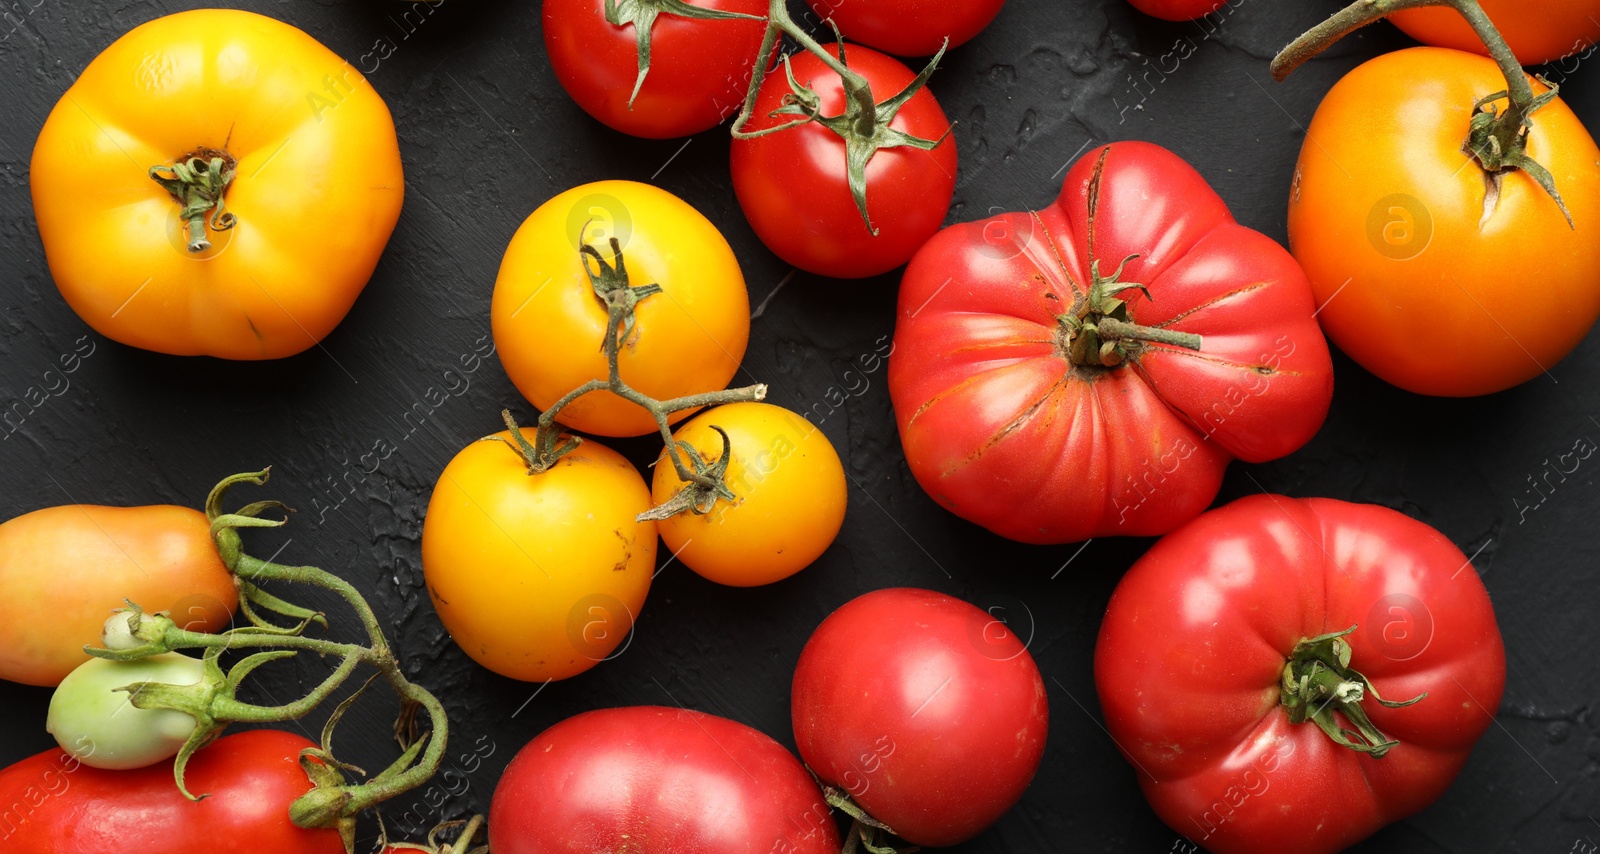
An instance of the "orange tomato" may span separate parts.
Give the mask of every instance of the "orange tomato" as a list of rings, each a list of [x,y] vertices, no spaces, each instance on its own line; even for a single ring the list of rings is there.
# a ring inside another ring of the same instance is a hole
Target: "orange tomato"
[[[1479,0],[1481,6],[1523,65],[1537,65],[1585,50],[1600,40],[1600,0]],[[1438,7],[1408,10],[1391,14],[1389,19],[1412,37],[1428,45],[1453,48],[1487,55],[1486,48],[1462,15],[1450,8]]]
[[[675,432],[674,440],[690,444],[708,464],[722,454],[722,439],[711,427],[721,427],[728,435],[731,454],[724,481],[735,496],[734,501],[718,500],[708,514],[682,513],[658,522],[663,541],[675,556],[699,575],[721,584],[743,587],[767,584],[786,578],[814,562],[834,541],[846,516],[847,486],[840,458],[826,436],[813,424],[790,410],[766,403],[740,402],[720,406],[698,415]],[[654,464],[653,495],[656,505],[664,504],[685,485],[665,454]]]
[[[1383,55],[1358,66],[1335,85],[1318,108],[1299,157],[1289,205],[1289,244],[1314,286],[1324,330],[1341,349],[1380,378],[1410,391],[1441,396],[1474,396],[1509,388],[1547,371],[1579,343],[1600,315],[1600,150],[1573,112],[1559,98],[1534,113],[1527,152],[1550,172],[1573,218],[1571,229],[1554,200],[1525,171],[1505,171],[1497,205],[1485,216],[1486,173],[1463,151],[1474,102],[1507,87],[1498,67],[1489,59],[1454,50],[1422,47]]]
[[[38,227],[52,274],[67,303],[94,329],[114,340],[157,352],[241,359],[286,357],[315,345],[337,325],[364,288],[399,216],[404,184],[396,135],[387,106],[358,71],[307,34],[277,20],[242,11],[205,9],[159,17],[123,35],[87,66],[47,118],[33,153],[30,176]],[[150,175],[153,166],[170,178],[172,164],[215,153],[234,173],[221,199],[237,223],[229,230],[201,229],[210,247],[195,252],[176,198]]]
[[[477,662],[501,675],[526,681],[560,680],[583,672],[615,653],[640,612],[654,574],[657,539],[656,523],[635,521],[635,516],[650,508],[650,494],[639,472],[621,455],[593,441],[585,441],[545,472],[530,476],[520,455],[501,441],[478,441],[467,446],[445,467],[430,501],[422,532],[422,559],[426,584],[436,612],[458,645]],[[523,434],[532,442],[536,430],[528,427]],[[497,434],[498,439],[510,439],[509,430]]]
[[[664,292],[643,298],[635,310],[636,326],[619,356],[620,377],[639,392],[661,399],[724,389],[738,369],[749,339],[749,302],[744,280],[733,252],[716,227],[685,201],[653,186],[627,181],[604,181],[578,186],[554,197],[534,211],[516,232],[505,254],[494,289],[491,311],[493,337],[505,371],[522,394],[542,411],[585,382],[608,376],[607,360],[601,350],[608,314],[593,290],[578,247],[591,244],[609,264],[613,261],[609,239],[618,239],[632,286],[659,284]],[[635,436],[656,431],[656,423],[645,410],[603,389],[579,398],[562,410],[558,420],[573,429],[606,436]],[[689,413],[674,414],[674,423]]]
[[[206,516],[190,508],[167,505],[124,507],[69,505],[38,510],[0,524],[0,598],[37,617],[25,620],[14,607],[12,619],[0,621],[0,678],[31,685],[54,686],[90,657],[83,652],[84,645],[99,646],[102,626],[113,610],[126,607],[125,598],[149,612],[168,611],[179,626],[198,632],[215,632],[227,627],[238,600],[233,578],[213,547]]]

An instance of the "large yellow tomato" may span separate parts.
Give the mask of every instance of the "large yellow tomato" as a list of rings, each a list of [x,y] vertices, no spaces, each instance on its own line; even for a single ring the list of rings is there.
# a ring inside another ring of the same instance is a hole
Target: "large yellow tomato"
[[[607,378],[608,368],[602,349],[608,313],[594,292],[578,247],[592,245],[610,265],[612,237],[620,244],[631,286],[659,284],[664,292],[643,298],[635,310],[636,324],[619,357],[620,377],[635,389],[659,399],[724,389],[740,366],[749,338],[749,302],[745,283],[731,248],[713,225],[692,206],[664,190],[632,181],[603,181],[572,188],[541,205],[517,230],[502,261],[492,300],[492,330],[498,353],[510,379],[533,405],[543,410],[586,381]],[[644,410],[604,389],[581,397],[562,410],[558,420],[576,430],[607,436],[636,436],[656,430],[655,420]]]
[[[1549,370],[1581,341],[1600,315],[1600,150],[1571,110],[1559,98],[1533,113],[1527,153],[1549,171],[1573,218],[1571,228],[1554,201],[1526,171],[1504,171],[1497,202],[1486,205],[1486,172],[1463,150],[1475,102],[1507,87],[1493,60],[1455,50],[1421,47],[1379,56],[1354,69],[1329,91],[1308,129],[1291,191],[1288,226],[1291,249],[1314,285],[1322,328],[1342,350],[1379,377],[1410,391],[1441,396],[1474,396],[1508,388]]]
[[[67,303],[96,331],[125,344],[166,353],[242,359],[279,358],[316,345],[343,318],[367,282],[398,218],[404,186],[396,134],[387,106],[358,71],[305,33],[287,24],[249,12],[207,9],[178,13],[151,21],[125,34],[88,65],[52,111],[34,149],[30,177],[39,230],[52,274]],[[232,175],[220,197],[224,207],[203,209],[186,222],[174,193],[151,177],[169,179],[190,171],[189,193],[201,196],[209,179]]]
[[[650,493],[638,471],[617,452],[587,440],[543,473],[530,475],[521,456],[502,441],[478,441],[459,452],[440,476],[429,504],[422,535],[423,568],[429,594],[443,624],[468,656],[501,675],[527,681],[559,680],[581,673],[613,654],[639,614],[653,576],[657,542],[656,524],[634,519],[650,507]],[[523,433],[531,442],[535,432],[531,427]],[[496,437],[509,441],[511,434],[504,430]]]
[[[722,454],[722,439],[713,427],[727,432],[731,454],[724,480],[736,498],[719,500],[707,514],[681,513],[659,522],[662,539],[676,558],[709,580],[732,586],[756,586],[781,580],[808,566],[826,550],[840,531],[846,511],[847,486],[840,458],[824,433],[798,414],[767,403],[741,402],[721,406],[700,414],[676,431],[675,440],[689,443],[708,464]],[[655,466],[652,490],[656,504],[664,504],[685,485],[664,453]]]
[[[227,627],[238,600],[233,578],[216,552],[205,515],[193,509],[168,505],[125,507],[69,505],[41,509],[0,524],[0,601],[12,604],[13,619],[0,620],[0,678],[32,685],[55,686],[88,657],[82,650],[85,645],[99,646],[102,627],[113,610],[126,607],[125,598],[149,612],[168,611],[179,626],[197,632],[217,632]],[[40,619],[25,619],[19,616],[24,610]]]

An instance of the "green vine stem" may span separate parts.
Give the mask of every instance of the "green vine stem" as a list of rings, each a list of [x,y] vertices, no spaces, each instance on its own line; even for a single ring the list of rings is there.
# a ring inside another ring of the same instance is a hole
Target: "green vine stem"
[[[444,823],[432,829],[427,838],[426,844],[388,841],[386,832],[380,842],[380,850],[409,851],[420,851],[429,854],[489,854],[489,847],[487,843],[474,847],[473,844],[479,832],[485,828],[486,819],[481,815],[477,815],[468,820],[457,820]],[[446,843],[441,840],[441,835],[461,827],[461,831],[453,842]]]
[[[1349,629],[1299,641],[1285,665],[1280,686],[1280,702],[1288,711],[1290,722],[1297,725],[1311,719],[1334,743],[1379,759],[1399,743],[1386,736],[1371,722],[1361,704],[1368,697],[1389,709],[1409,706],[1425,698],[1426,692],[1406,701],[1384,701],[1367,677],[1350,667],[1351,647],[1346,638],[1358,628],[1352,625]],[[1334,713],[1340,714],[1357,729],[1353,732],[1341,726]]]
[[[819,781],[825,800],[830,806],[841,811],[851,818],[851,825],[846,834],[841,854],[856,854],[858,848],[872,854],[914,854],[921,849],[917,846],[899,847],[884,838],[896,835],[890,827],[874,818],[855,802],[846,791],[831,785],[823,784]]]
[[[224,150],[201,147],[172,163],[150,167],[148,174],[182,206],[179,215],[187,227],[187,248],[192,253],[204,252],[211,247],[206,230],[208,224],[213,231],[225,231],[236,226],[236,216],[225,209],[225,195],[235,176],[236,160]]]
[[[234,576],[247,624],[214,635],[181,629],[166,613],[145,613],[133,603],[108,621],[104,648],[85,648],[89,654],[106,659],[133,660],[182,649],[201,649],[207,675],[197,685],[181,686],[146,682],[124,686],[134,707],[175,709],[196,718],[196,730],[175,759],[174,776],[181,791],[193,801],[207,796],[190,794],[183,780],[187,761],[232,722],[269,723],[299,719],[325,701],[363,664],[375,669],[400,697],[404,721],[419,708],[428,712],[432,730],[419,738],[405,738],[409,725],[395,727],[404,753],[390,767],[363,783],[348,783],[346,773],[360,770],[334,758],[331,746],[333,729],[360,691],[343,701],[327,721],[320,747],[303,750],[300,763],[317,786],[290,806],[291,821],[302,828],[337,828],[353,852],[355,817],[364,810],[423,784],[434,775],[443,759],[449,732],[445,708],[431,692],[407,680],[374,612],[357,590],[345,580],[313,566],[289,566],[259,559],[244,552],[240,529],[282,526],[287,519],[261,518],[264,512],[290,509],[276,501],[259,501],[227,514],[220,507],[227,490],[238,484],[265,485],[271,469],[225,477],[210,493],[205,508],[218,554]],[[322,682],[297,701],[275,706],[262,706],[239,701],[234,695],[244,679],[260,665],[304,651],[337,659],[338,665]],[[311,624],[327,625],[322,614],[290,603],[262,589],[262,583],[305,585],[333,592],[351,606],[367,635],[367,646],[303,636]],[[219,661],[223,651],[258,649],[224,672]],[[264,611],[299,622],[286,626],[267,620]]]
[[[1476,0],[1357,0],[1285,47],[1270,64],[1273,77],[1281,82],[1296,69],[1350,33],[1395,12],[1425,7],[1442,6],[1454,9],[1467,20],[1505,77],[1508,89],[1487,95],[1472,105],[1473,115],[1463,150],[1478,162],[1492,181],[1485,202],[1485,221],[1498,201],[1501,179],[1505,171],[1522,170],[1535,180],[1557,204],[1571,228],[1572,219],[1549,171],[1526,154],[1526,142],[1535,112],[1558,97],[1559,87],[1544,80],[1547,92],[1536,95],[1513,51]],[[1498,112],[1495,103],[1503,98],[1509,102],[1504,112]]]
[[[765,384],[694,394],[660,401],[639,391],[620,378],[620,349],[635,336],[635,311],[640,301],[663,291],[659,284],[631,286],[620,242],[614,237],[609,240],[613,259],[609,264],[594,246],[583,244],[579,254],[595,295],[607,311],[607,325],[602,347],[608,363],[607,380],[592,379],[562,397],[540,414],[531,443],[508,409],[501,412],[512,439],[491,436],[484,441],[502,441],[522,457],[530,476],[544,473],[583,442],[581,438],[564,433],[557,419],[563,409],[581,396],[604,389],[649,411],[665,444],[665,452],[685,487],[667,503],[639,515],[639,521],[664,518],[688,510],[700,515],[711,511],[714,499],[707,503],[705,495],[735,498],[722,479],[731,452],[725,436],[722,457],[709,465],[694,449],[674,441],[670,419],[672,413],[730,403],[763,400],[768,390]]]

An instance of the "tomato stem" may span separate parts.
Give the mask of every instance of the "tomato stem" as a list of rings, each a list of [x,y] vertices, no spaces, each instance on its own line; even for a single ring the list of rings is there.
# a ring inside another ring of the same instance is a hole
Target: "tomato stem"
[[[635,389],[620,377],[620,352],[635,340],[635,310],[643,299],[664,292],[659,284],[632,286],[618,238],[609,239],[612,258],[610,263],[591,245],[583,244],[578,251],[595,296],[607,311],[607,326],[601,347],[608,362],[608,378],[584,383],[541,412],[531,443],[508,409],[501,414],[513,439],[509,441],[495,435],[484,441],[502,441],[520,455],[531,477],[548,471],[582,442],[581,438],[564,433],[557,419],[564,408],[583,395],[605,390],[649,411],[664,442],[664,452],[685,487],[665,503],[638,515],[638,521],[666,518],[687,511],[702,515],[711,512],[718,497],[731,501],[736,497],[723,481],[731,451],[725,432],[713,425],[724,441],[723,454],[709,465],[691,446],[674,441],[670,420],[672,413],[736,402],[761,401],[768,391],[765,384],[693,394],[660,401]]]
[[[201,148],[180,158],[172,164],[149,167],[148,174],[182,206],[179,215],[187,229],[187,250],[192,253],[204,252],[211,247],[206,230],[208,224],[213,231],[223,231],[233,228],[236,223],[235,215],[225,210],[225,195],[235,176],[236,160],[224,150]]]
[[[1335,743],[1379,759],[1400,742],[1386,736],[1371,722],[1361,704],[1369,697],[1385,707],[1397,708],[1411,705],[1425,698],[1426,692],[1406,701],[1389,701],[1382,698],[1366,676],[1350,667],[1352,651],[1347,639],[1358,627],[1353,626],[1345,630],[1302,640],[1295,647],[1285,665],[1280,686],[1280,702],[1288,711],[1290,722],[1296,724],[1312,721]],[[1353,732],[1340,725],[1336,712],[1357,729]]]
[[[1498,189],[1499,176],[1508,170],[1524,170],[1555,202],[1572,228],[1571,216],[1547,169],[1526,154],[1526,143],[1534,112],[1558,97],[1559,87],[1541,79],[1548,91],[1537,96],[1514,53],[1476,0],[1357,0],[1285,47],[1271,62],[1272,75],[1280,82],[1300,66],[1352,32],[1397,11],[1436,6],[1451,7],[1466,19],[1503,73],[1508,89],[1489,94],[1472,105],[1473,114],[1462,150],[1479,163]],[[1491,214],[1499,193],[1491,192],[1485,201],[1485,219]],[[1504,98],[1508,103],[1506,110],[1498,113],[1495,103]]]
[[[638,73],[628,101],[630,111],[646,79],[651,63],[651,40],[656,19],[662,13],[690,19],[711,20],[729,20],[740,19],[758,21],[765,20],[758,16],[691,5],[681,0],[605,0],[604,14],[607,22],[618,27],[632,25],[635,30]]]

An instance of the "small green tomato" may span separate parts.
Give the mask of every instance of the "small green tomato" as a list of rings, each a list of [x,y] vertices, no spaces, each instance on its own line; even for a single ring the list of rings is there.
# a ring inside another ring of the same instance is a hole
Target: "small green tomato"
[[[175,756],[195,729],[196,719],[185,713],[167,709],[140,709],[132,706],[130,693],[114,690],[137,682],[158,682],[186,686],[200,682],[204,673],[202,661],[176,653],[167,653],[135,661],[116,661],[93,658],[76,667],[56,688],[49,706],[46,727],[64,751],[85,764],[102,769],[123,770],[149,766]]]

